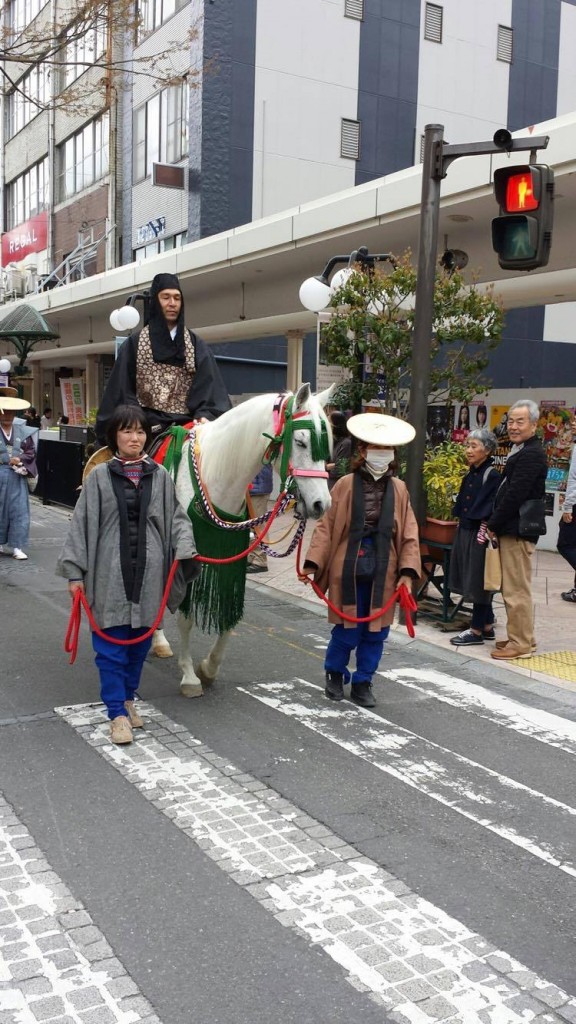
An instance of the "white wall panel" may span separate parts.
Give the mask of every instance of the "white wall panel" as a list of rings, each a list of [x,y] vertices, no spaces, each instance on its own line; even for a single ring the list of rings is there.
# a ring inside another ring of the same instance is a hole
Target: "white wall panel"
[[[544,340],[569,343],[576,342],[576,302],[567,302],[546,306],[545,312],[544,331]]]
[[[415,160],[419,162],[420,138],[427,123],[442,123],[445,127],[445,138],[451,143],[489,140],[497,128],[506,125],[508,100],[509,64],[496,59],[498,25],[511,26],[511,0],[440,0],[438,5],[443,7],[443,42],[437,43],[424,40],[425,0],[422,0],[421,30]]]
[[[259,0],[257,19],[254,142],[253,215],[258,218],[354,185],[356,161],[340,158],[340,130],[342,117],[356,120],[360,23],[343,16],[343,0],[293,0],[288,4],[273,0]]]
[[[576,107],[576,63],[575,59],[576,45],[576,6],[568,3],[561,3],[560,38],[557,107],[557,116],[573,111]]]

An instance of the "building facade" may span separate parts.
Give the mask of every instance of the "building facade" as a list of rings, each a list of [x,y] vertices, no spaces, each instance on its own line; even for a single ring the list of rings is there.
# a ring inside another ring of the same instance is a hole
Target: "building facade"
[[[0,183],[2,187],[2,299],[6,302],[30,292],[150,257],[419,163],[424,126],[433,122],[445,125],[445,138],[454,143],[490,139],[498,127],[517,129],[570,111],[576,104],[576,0],[452,0],[290,0],[140,0],[90,0],[87,6],[54,0],[7,0],[2,7],[3,36],[10,41],[3,55]],[[505,339],[491,366],[496,387],[514,386],[518,377],[518,356],[542,367],[546,386],[555,387],[565,379],[566,342],[573,341],[574,310],[571,303],[509,313]],[[286,340],[282,337],[263,342],[217,346],[232,392],[274,387],[285,359]],[[317,339],[308,338],[306,364],[313,372]],[[42,384],[46,398],[54,382]]]

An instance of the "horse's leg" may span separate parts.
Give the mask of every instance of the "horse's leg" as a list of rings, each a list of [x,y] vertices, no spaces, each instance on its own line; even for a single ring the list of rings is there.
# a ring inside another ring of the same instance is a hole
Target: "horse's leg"
[[[218,639],[211,649],[208,655],[201,661],[196,670],[199,678],[204,686],[209,686],[216,680],[223,655],[227,645],[231,633],[228,631],[219,635]]]
[[[151,653],[159,658],[168,658],[173,656],[173,652],[171,647],[165,636],[163,629],[157,629],[153,635]]]
[[[192,620],[188,618],[180,611],[177,616],[180,639],[179,664],[182,671],[182,677],[180,685],[180,694],[188,698],[199,697],[203,695],[202,684],[195,672],[189,649],[189,641],[192,624]]]

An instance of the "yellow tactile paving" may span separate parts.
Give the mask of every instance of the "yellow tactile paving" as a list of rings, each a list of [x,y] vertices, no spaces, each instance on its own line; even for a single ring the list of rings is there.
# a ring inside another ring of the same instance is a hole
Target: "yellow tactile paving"
[[[549,675],[570,681],[576,681],[576,651],[559,651],[533,655],[531,658],[515,659],[510,659],[509,664],[513,664],[523,668],[545,673]]]

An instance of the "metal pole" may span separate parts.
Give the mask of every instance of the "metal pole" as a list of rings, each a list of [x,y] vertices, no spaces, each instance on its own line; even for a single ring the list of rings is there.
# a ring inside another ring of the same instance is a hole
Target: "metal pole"
[[[409,413],[409,419],[416,430],[416,437],[408,448],[406,481],[417,520],[422,523],[425,514],[422,472],[426,443],[427,411],[430,381],[430,359],[437,252],[442,164],[442,151],[444,127],[440,125],[426,125],[425,132],[423,160],[419,247],[415,301],[415,311]]]

